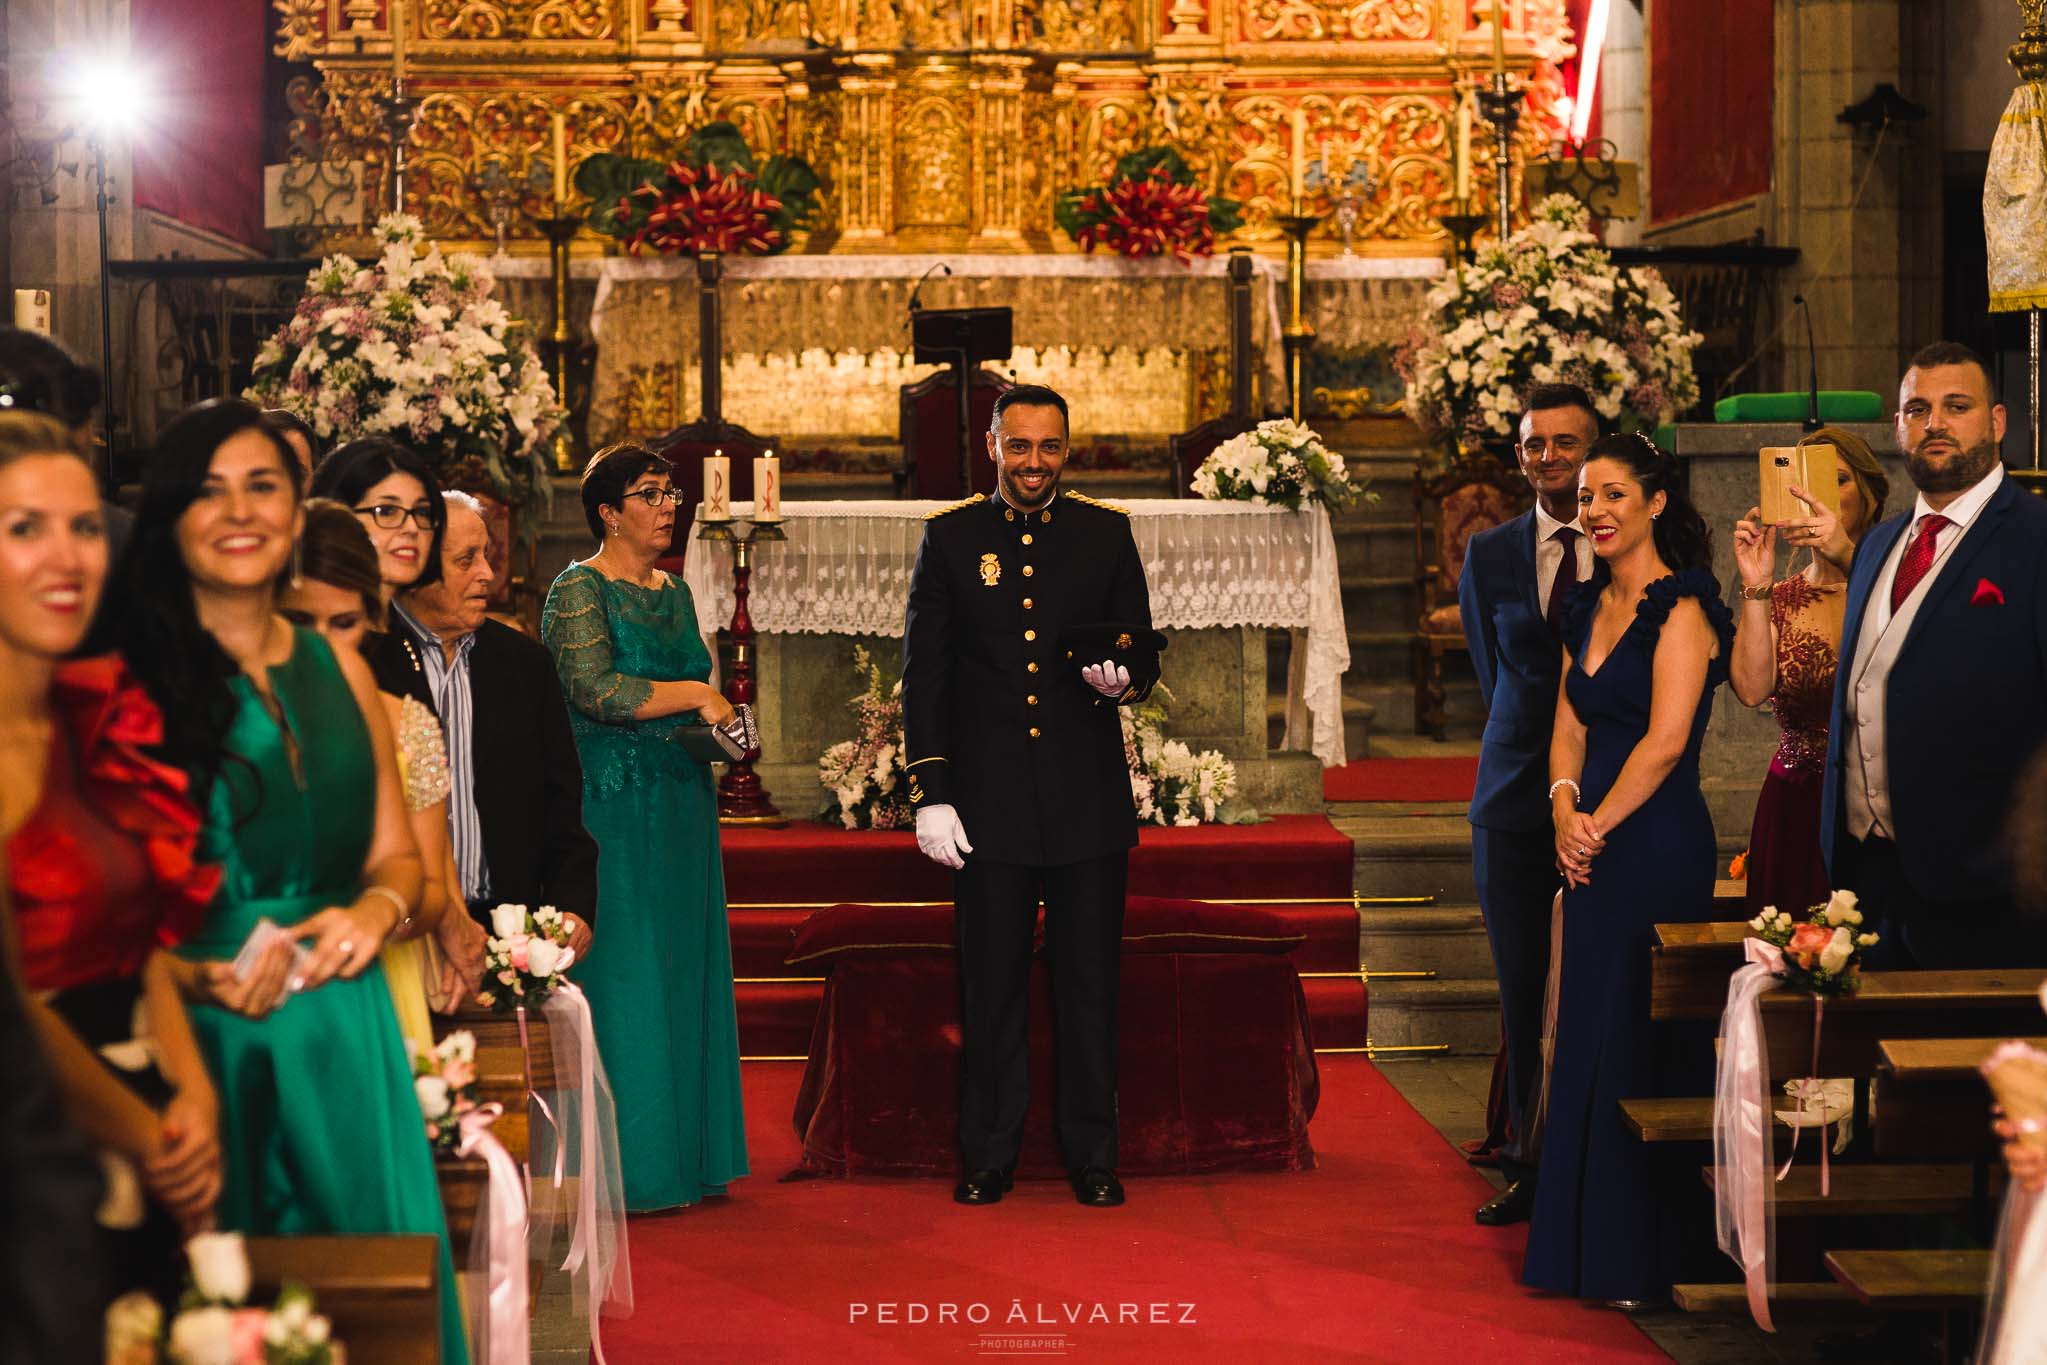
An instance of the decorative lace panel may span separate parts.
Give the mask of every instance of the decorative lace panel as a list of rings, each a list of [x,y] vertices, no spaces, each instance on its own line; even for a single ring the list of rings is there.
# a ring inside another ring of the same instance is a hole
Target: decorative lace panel
[[[1307,713],[1300,726],[1288,723],[1287,748],[1308,748],[1329,767],[1343,762],[1340,681],[1350,662],[1334,542],[1327,514],[1319,508],[1293,512],[1246,503],[1174,499],[1129,500],[1134,539],[1146,571],[1154,625],[1162,630],[1243,627],[1293,628],[1304,632],[1305,667],[1297,685]],[[749,608],[756,630],[764,632],[901,636],[915,556],[923,538],[925,512],[948,504],[925,501],[807,501],[784,504],[786,541],[763,544],[754,555]],[[733,608],[730,550],[692,539],[684,575],[708,633],[730,620]],[[747,516],[751,505],[739,503],[734,515]],[[1312,737],[1299,733],[1312,717]]]

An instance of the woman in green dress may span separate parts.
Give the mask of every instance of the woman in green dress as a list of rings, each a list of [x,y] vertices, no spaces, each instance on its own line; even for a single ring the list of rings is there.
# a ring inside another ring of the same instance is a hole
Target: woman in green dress
[[[599,932],[574,974],[589,998],[602,1055],[616,1098],[626,1206],[645,1212],[693,1204],[747,1173],[731,959],[714,787],[709,768],[690,757],[672,737],[683,724],[729,720],[733,707],[707,682],[711,667],[688,588],[654,566],[672,541],[678,500],[666,461],[635,445],[613,445],[593,456],[582,476],[582,503],[601,550],[558,576],[545,603],[541,627],[569,700],[584,778],[584,822],[600,847]]]
[[[294,629],[276,610],[299,525],[299,466],[251,404],[215,399],[187,411],[165,430],[145,477],[141,510],[111,600],[122,650],[165,714],[164,756],[192,773],[206,819],[199,856],[222,867],[223,883],[199,930],[182,944],[179,983],[193,1004],[193,1027],[219,1090],[224,1182],[217,1210],[220,1227],[255,1235],[342,1233],[427,1234],[441,1238],[441,1344],[444,1361],[468,1359],[435,1168],[377,952],[416,909],[423,875],[404,810],[390,728],[367,667],[353,655],[338,657],[316,633]],[[238,972],[235,958],[266,919],[287,933]]]

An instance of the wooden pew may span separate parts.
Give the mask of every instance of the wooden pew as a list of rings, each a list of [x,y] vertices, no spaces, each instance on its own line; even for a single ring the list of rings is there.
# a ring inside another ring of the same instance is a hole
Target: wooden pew
[[[1744,921],[1716,921],[1700,923],[1660,924],[1655,928],[1656,941],[1651,950],[1651,1017],[1660,1020],[1717,1018],[1725,1007],[1728,978],[1744,963],[1742,941],[1750,934]]]
[[[2001,1037],[1885,1039],[1879,1043],[1876,1079],[1872,1087],[1875,1150],[1880,1157],[1928,1160],[1989,1160],[1997,1146],[1989,1126],[1989,1093],[1978,1067],[2005,1040]],[[2047,1039],[2026,1038],[2034,1047],[2047,1047]]]
[[[286,1281],[298,1283],[313,1293],[318,1311],[330,1320],[335,1338],[345,1345],[350,1360],[388,1365],[438,1365],[439,1351],[438,1245],[432,1236],[362,1236],[246,1238],[251,1271],[251,1302],[270,1303]]]
[[[1988,1250],[1829,1251],[1824,1258],[1828,1272],[1868,1307],[1895,1310],[1942,1311],[1972,1308],[1983,1299],[1992,1257]]]
[[[453,1016],[435,1016],[436,1040],[465,1028],[476,1036],[477,1096],[479,1103],[498,1103],[503,1112],[491,1129],[516,1163],[528,1162],[530,1150],[530,1120],[526,1080],[527,1056],[521,1052],[517,1018],[470,1005]],[[545,1017],[535,1010],[528,1013],[527,1029],[531,1044],[530,1062],[534,1088],[543,1092],[556,1088],[551,1031]]]

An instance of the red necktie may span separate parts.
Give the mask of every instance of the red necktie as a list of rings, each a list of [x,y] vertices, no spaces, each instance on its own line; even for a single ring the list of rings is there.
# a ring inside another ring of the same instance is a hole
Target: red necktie
[[[1553,633],[1562,630],[1563,605],[1570,591],[1578,583],[1578,562],[1574,544],[1580,533],[1574,528],[1564,525],[1552,533],[1551,539],[1562,547],[1562,556],[1550,591],[1545,614]]]
[[[1897,612],[1915,587],[1926,575],[1937,554],[1937,531],[1952,524],[1948,518],[1936,513],[1923,518],[1898,567],[1891,595],[1891,610]]]

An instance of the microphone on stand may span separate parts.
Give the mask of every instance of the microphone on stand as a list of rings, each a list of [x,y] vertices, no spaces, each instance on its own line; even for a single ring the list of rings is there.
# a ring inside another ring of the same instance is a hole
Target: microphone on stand
[[[935,263],[922,274],[914,287],[908,303],[908,309],[913,314],[921,310],[921,291],[924,284],[929,280],[933,273],[940,272],[949,277],[953,274],[948,263],[941,261]]]
[[[1810,307],[1804,295],[1798,294],[1793,297],[1794,305],[1803,311],[1808,337],[1809,371],[1808,411],[1801,429],[1808,433],[1819,430],[1823,424],[1820,412],[1819,383],[1817,373],[1816,350]]]

